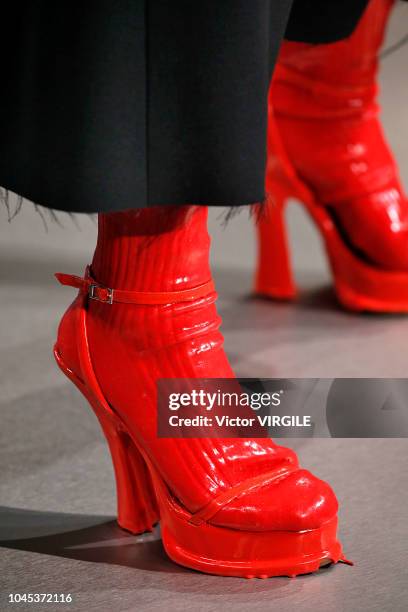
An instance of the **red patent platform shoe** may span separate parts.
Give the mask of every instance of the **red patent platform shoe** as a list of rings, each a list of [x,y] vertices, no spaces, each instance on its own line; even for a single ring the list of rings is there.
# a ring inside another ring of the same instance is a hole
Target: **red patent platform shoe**
[[[378,51],[382,42],[386,21],[392,4],[391,0],[371,0],[356,30],[349,39],[329,45],[313,45],[285,42],[282,47],[269,98],[268,160],[266,187],[269,198],[266,211],[259,223],[259,256],[255,287],[256,293],[280,299],[292,299],[297,293],[291,269],[284,220],[285,205],[291,196],[303,203],[323,237],[334,279],[335,289],[340,302],[349,309],[357,311],[408,312],[408,202],[400,182],[396,165],[383,134],[378,115],[376,76],[378,67]]]
[[[160,519],[163,544],[168,556],[179,564],[205,572],[228,576],[263,577],[309,573],[328,563],[344,560],[337,536],[337,501],[330,487],[299,466],[295,452],[279,446],[269,439],[224,439],[159,438],[157,434],[156,383],[159,378],[233,377],[225,355],[214,302],[216,295],[205,265],[201,272],[196,269],[202,253],[209,255],[203,208],[192,219],[186,232],[173,239],[171,230],[147,244],[146,250],[160,249],[168,255],[159,263],[150,252],[144,251],[146,266],[151,265],[152,277],[144,275],[143,279],[156,286],[154,291],[138,290],[121,283],[119,288],[109,288],[92,278],[90,268],[84,278],[57,274],[59,282],[79,289],[78,296],[62,318],[55,347],[55,357],[61,369],[87,398],[100,422],[109,445],[116,475],[119,525],[135,534],[150,529]],[[174,276],[199,280],[198,285],[169,292],[166,282]],[[177,267],[181,257],[179,239],[189,252],[184,277],[178,276]],[[178,246],[172,256],[164,243],[171,240]],[[114,242],[115,257],[122,251],[117,237]],[[115,266],[118,273],[123,275],[122,266]],[[198,232],[194,238],[193,224]],[[165,290],[158,290],[159,283]]]

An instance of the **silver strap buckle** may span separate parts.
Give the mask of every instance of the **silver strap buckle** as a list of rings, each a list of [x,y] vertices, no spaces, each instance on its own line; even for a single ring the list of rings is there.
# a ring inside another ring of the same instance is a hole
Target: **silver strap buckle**
[[[112,304],[113,302],[113,296],[114,290],[111,288],[105,287],[95,284],[90,284],[88,291],[88,298],[105,303]],[[101,292],[105,293],[106,291],[106,296],[101,297]]]

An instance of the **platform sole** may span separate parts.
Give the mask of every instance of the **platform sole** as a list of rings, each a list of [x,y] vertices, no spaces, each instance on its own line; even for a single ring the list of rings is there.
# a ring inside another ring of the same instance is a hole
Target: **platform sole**
[[[164,547],[169,557],[178,564],[206,573],[218,575],[251,578],[266,578],[280,576],[294,576],[318,571],[321,566],[347,560],[343,557],[341,546],[336,538],[337,517],[318,529],[301,532],[287,532],[283,531],[267,532],[240,532],[210,525],[200,526],[199,531],[193,526],[184,526],[178,529],[176,537],[168,523],[162,520],[162,537]]]

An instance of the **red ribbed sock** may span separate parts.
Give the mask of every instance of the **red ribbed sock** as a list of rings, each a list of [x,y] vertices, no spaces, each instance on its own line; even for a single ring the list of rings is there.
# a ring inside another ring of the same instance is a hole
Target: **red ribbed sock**
[[[211,278],[208,257],[210,239],[207,230],[207,221],[208,211],[206,207],[190,206],[162,206],[144,209],[102,214],[98,218],[98,239],[92,263],[93,276],[100,283],[113,288],[140,291],[172,291],[185,289],[202,284]]]

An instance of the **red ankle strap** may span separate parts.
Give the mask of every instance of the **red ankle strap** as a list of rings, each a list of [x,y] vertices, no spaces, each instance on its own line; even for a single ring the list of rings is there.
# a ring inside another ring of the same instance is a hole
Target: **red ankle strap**
[[[61,284],[74,287],[87,294],[90,299],[96,300],[108,304],[119,303],[149,305],[154,305],[167,304],[179,302],[190,301],[206,296],[215,291],[214,284],[212,280],[193,288],[184,290],[168,292],[144,292],[120,290],[106,287],[96,282],[90,275],[90,268],[88,266],[84,277],[61,273],[56,273],[55,277]]]

